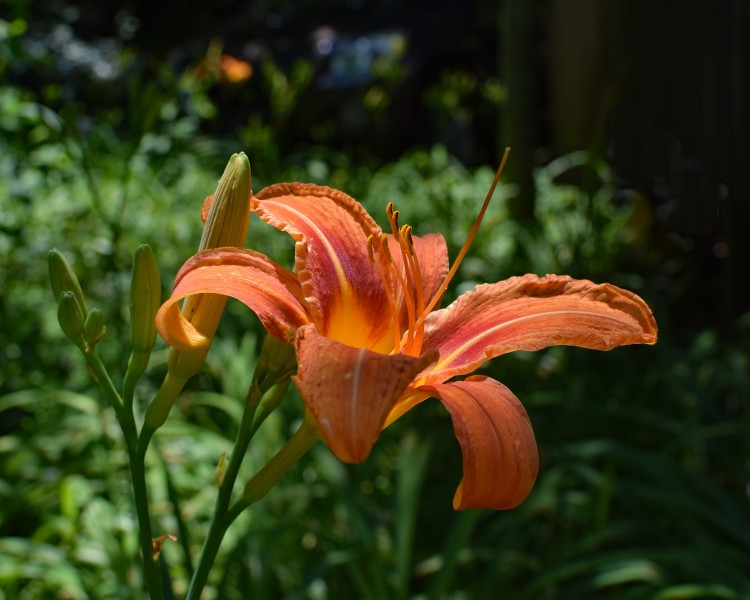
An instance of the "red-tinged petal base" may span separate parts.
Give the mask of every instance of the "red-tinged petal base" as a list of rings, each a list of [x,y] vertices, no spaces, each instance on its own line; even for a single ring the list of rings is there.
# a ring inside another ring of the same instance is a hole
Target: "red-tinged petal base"
[[[291,235],[296,242],[295,267],[312,320],[322,334],[346,344],[386,352],[393,347],[390,311],[384,287],[374,264],[370,261],[367,248],[367,236],[380,236],[380,229],[359,203],[344,193],[328,187],[297,183],[281,183],[264,188],[254,198],[256,214],[267,223]]]
[[[575,280],[567,276],[548,275],[542,278],[532,275],[525,275],[494,284],[481,285],[460,297],[451,306],[428,315],[423,349],[436,348],[441,358],[422,383],[438,383],[456,375],[469,373],[491,358],[516,350],[534,351],[553,345],[570,345],[599,350],[607,350],[627,344],[654,344],[657,338],[657,326],[650,309],[642,299],[633,293],[609,284],[598,284],[585,280]]]
[[[296,345],[299,370],[294,382],[307,405],[315,417],[323,436],[332,452],[343,462],[358,463],[366,459],[380,432],[390,409],[417,375],[438,358],[435,352],[429,352],[419,357],[380,354],[364,348],[351,347],[321,335],[312,324],[298,330]]]
[[[512,392],[498,381],[482,376],[472,376],[463,381],[434,385],[421,386],[419,390],[439,398],[452,417],[455,433],[461,446],[463,457],[463,479],[456,492],[453,503],[455,510],[478,508],[511,509],[523,502],[532,489],[538,473],[539,463],[537,448],[531,424],[524,408]]]
[[[298,282],[293,274],[261,254],[248,250],[233,248],[221,248],[201,252],[190,258],[178,272],[171,297],[161,307],[156,316],[156,328],[168,344],[180,350],[187,350],[205,346],[209,343],[212,333],[198,331],[179,310],[178,301],[183,298],[198,294],[215,294],[234,298],[242,302],[255,312],[269,333],[282,340],[292,341],[297,329],[310,320],[298,297],[302,294]]]

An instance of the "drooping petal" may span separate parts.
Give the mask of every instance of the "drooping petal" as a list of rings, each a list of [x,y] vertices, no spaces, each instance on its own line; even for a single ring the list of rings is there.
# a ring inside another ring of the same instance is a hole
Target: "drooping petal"
[[[657,327],[651,311],[643,300],[633,293],[609,284],[598,284],[585,280],[575,280],[565,276],[548,275],[542,278],[532,275],[525,275],[494,284],[481,285],[463,295],[447,308],[433,313],[426,319],[424,349],[433,348],[440,350],[440,359],[423,383],[441,382],[455,375],[471,372],[488,359],[515,350],[535,351],[552,345],[570,345],[605,351],[627,344],[654,344],[657,338]]]
[[[431,233],[424,236],[412,236],[415,250],[421,274],[425,305],[431,301],[449,271],[449,263],[447,247],[444,236],[439,233]],[[403,269],[403,257],[398,243],[392,235],[388,237],[389,250],[397,269]],[[400,289],[396,297],[399,305],[402,327],[406,321],[406,308],[403,300],[403,294]]]
[[[529,494],[537,477],[539,462],[537,448],[531,424],[525,410],[520,402],[510,390],[495,380],[480,376],[472,376],[463,381],[442,384],[421,386],[419,390],[439,398],[450,414],[453,421],[455,434],[461,446],[463,458],[463,478],[453,498],[454,509],[483,508],[508,509],[518,506]]]
[[[273,226],[290,234],[296,242],[295,268],[314,322],[320,332],[331,338],[350,345],[388,352],[393,345],[390,312],[383,284],[374,265],[369,259],[366,237],[381,235],[377,225],[357,201],[340,191],[312,184],[284,183],[264,188],[255,197],[255,210],[259,217]]]
[[[344,462],[357,463],[366,459],[380,432],[389,410],[416,376],[438,357],[435,352],[428,352],[419,357],[381,354],[364,348],[351,347],[321,335],[312,324],[298,330],[296,346],[299,369],[294,382],[317,421],[323,436],[333,453]]]
[[[180,312],[178,301],[183,298],[198,294],[216,294],[234,298],[242,302],[257,314],[269,333],[282,340],[292,341],[297,329],[310,320],[300,299],[301,290],[294,274],[275,263],[263,255],[249,250],[234,248],[220,248],[197,253],[183,265],[176,277],[172,295],[160,308],[156,317],[156,325],[161,336],[173,347],[184,350],[205,346],[209,343],[212,333],[198,331]]]

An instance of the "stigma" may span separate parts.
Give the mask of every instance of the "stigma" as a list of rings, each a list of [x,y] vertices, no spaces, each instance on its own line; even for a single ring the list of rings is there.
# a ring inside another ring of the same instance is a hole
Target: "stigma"
[[[506,148],[488,193],[469,234],[451,268],[434,295],[429,299],[424,298],[424,284],[411,226],[399,224],[399,211],[394,208],[393,202],[389,202],[385,212],[392,233],[368,236],[367,241],[368,256],[376,268],[383,285],[389,307],[393,337],[393,354],[420,355],[424,341],[426,316],[436,307],[466,254],[483,218],[506,164],[510,148]]]

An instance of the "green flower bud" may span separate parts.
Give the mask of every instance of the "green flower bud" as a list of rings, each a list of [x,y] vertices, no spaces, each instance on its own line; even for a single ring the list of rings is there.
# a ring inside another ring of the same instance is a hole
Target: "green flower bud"
[[[224,452],[220,458],[216,467],[214,480],[217,487],[220,487],[223,481],[229,463]]]
[[[251,201],[251,171],[249,161],[243,152],[231,157],[218,184],[207,216],[201,241],[199,247],[199,251],[221,247],[243,247],[247,231]],[[182,311],[185,317],[200,331],[207,337],[213,337],[226,303],[226,297],[213,294],[200,294],[186,298]],[[185,380],[201,371],[208,351],[207,347],[202,349],[187,351],[171,350],[167,365],[171,373]]]
[[[101,310],[97,308],[92,308],[89,312],[84,323],[84,336],[89,346],[92,347],[104,336],[106,329],[103,314]]]
[[[86,347],[84,336],[84,316],[80,305],[73,291],[63,291],[60,295],[58,302],[58,320],[63,331],[68,338],[82,350]]]
[[[243,152],[231,157],[214,193],[205,224],[199,250],[223,247],[243,247],[247,232],[251,202],[251,173],[249,161]],[[168,374],[162,387],[147,411],[144,420],[144,427],[155,430],[163,424],[173,404],[187,379],[201,371],[208,351],[207,347],[195,350],[183,351],[172,349],[168,357]],[[227,298],[216,294],[197,294],[186,299],[183,305],[182,313],[189,322],[206,337],[213,337],[224,309]]]
[[[134,352],[149,353],[155,344],[157,333],[154,320],[161,302],[161,285],[159,272],[154,255],[150,247],[145,244],[139,247],[135,254],[131,283],[130,300],[130,333],[131,345]]]
[[[242,247],[247,233],[249,219],[251,190],[251,170],[249,161],[243,152],[232,155],[229,161],[213,195],[213,199],[206,220],[199,250],[222,247]]]
[[[83,314],[85,316],[88,312],[80,284],[75,274],[69,264],[60,251],[56,249],[51,249],[48,255],[49,276],[53,293],[56,301],[59,302],[62,293],[68,291],[73,293]]]

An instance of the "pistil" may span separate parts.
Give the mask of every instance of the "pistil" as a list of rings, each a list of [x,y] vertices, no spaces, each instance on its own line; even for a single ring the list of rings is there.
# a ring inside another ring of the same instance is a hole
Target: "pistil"
[[[474,238],[505,167],[510,150],[510,148],[506,147],[501,161],[481,209],[467,238],[448,274],[429,303],[418,317],[416,321],[415,325],[422,326],[426,317],[435,307],[446,290],[449,284],[466,254],[470,245]]]
[[[385,290],[393,323],[394,341],[393,352],[416,356],[420,354],[424,338],[424,326],[426,317],[435,307],[446,290],[467,252],[474,238],[496,188],[506,164],[510,148],[506,148],[488,193],[470,232],[454,263],[436,292],[427,304],[424,295],[424,283],[412,233],[412,227],[408,225],[399,226],[399,211],[395,210],[392,201],[386,207],[386,215],[394,238],[401,253],[403,272],[391,256],[386,233],[379,237],[369,236],[367,240],[368,255],[371,261],[375,265]],[[395,283],[400,286],[407,314],[407,329],[404,336],[401,331],[398,296],[397,291],[393,288],[394,278],[388,276],[389,270],[395,277]]]

